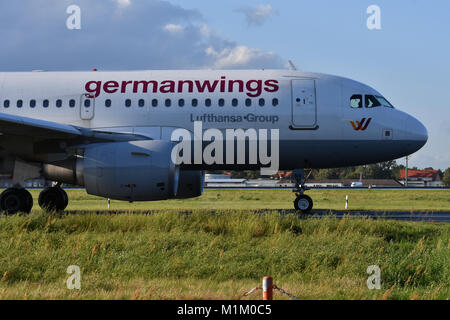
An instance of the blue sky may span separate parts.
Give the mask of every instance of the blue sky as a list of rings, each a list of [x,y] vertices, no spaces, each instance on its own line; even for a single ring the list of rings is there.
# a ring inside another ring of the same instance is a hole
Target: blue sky
[[[450,24],[449,20],[450,0],[402,0],[388,1],[374,0],[257,1],[167,0],[24,0],[20,1],[1,1],[0,6],[0,71],[20,71],[36,69],[54,70],[121,69],[230,68],[284,68],[288,59],[292,59],[299,69],[341,75],[366,83],[384,94],[395,106],[415,116],[428,127],[430,137],[426,146],[410,158],[410,165],[421,167],[431,166],[443,169],[450,167]],[[67,18],[66,7],[72,4],[79,5],[82,11],[82,30],[67,30],[65,23]],[[367,7],[374,4],[381,8],[381,30],[367,30]]]

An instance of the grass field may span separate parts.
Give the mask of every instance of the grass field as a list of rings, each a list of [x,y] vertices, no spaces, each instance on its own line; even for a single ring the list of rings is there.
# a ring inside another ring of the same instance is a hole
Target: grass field
[[[133,204],[112,201],[112,209],[131,210],[124,214],[101,214],[85,213],[58,217],[35,208],[30,216],[9,216],[0,219],[0,299],[233,299],[259,284],[263,275],[272,275],[277,285],[303,299],[450,299],[450,225],[443,224],[345,218],[304,219],[294,215],[281,215],[276,212],[256,215],[252,209],[274,209],[291,208],[293,196],[289,191],[258,190],[252,191],[207,190],[199,199]],[[348,191],[319,191],[309,192],[319,209],[343,209],[345,195],[349,193],[351,209],[450,210],[449,191],[405,191],[352,190]],[[106,210],[106,200],[88,196],[84,192],[70,190],[70,210]],[[366,285],[368,265],[378,265],[381,269],[382,290],[369,290]],[[66,270],[69,265],[78,265],[81,270],[81,290],[69,290],[66,286],[67,275]],[[132,210],[146,210],[159,209],[153,214],[132,214]],[[179,213],[179,209],[194,210],[189,214]],[[249,298],[260,299],[261,291]],[[287,299],[276,292],[275,299]]]
[[[312,190],[307,193],[314,201],[314,209],[344,210],[345,202],[345,196],[349,194],[349,209],[356,210],[395,210],[450,211],[450,190],[319,190]],[[191,199],[148,202],[138,202],[132,203],[111,200],[111,210],[135,210],[186,209],[190,210],[197,209],[293,209],[294,194],[289,190],[206,190],[201,197]],[[68,190],[70,201],[67,210],[107,210],[107,199],[88,195],[82,190]],[[37,201],[39,190],[31,190],[35,201],[35,210],[40,211]]]

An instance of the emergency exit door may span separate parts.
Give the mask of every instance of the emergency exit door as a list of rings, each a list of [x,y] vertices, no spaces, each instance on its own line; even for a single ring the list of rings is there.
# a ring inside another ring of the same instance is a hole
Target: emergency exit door
[[[84,94],[81,96],[80,111],[80,116],[82,120],[90,120],[94,117],[95,107],[95,98],[89,94]]]
[[[317,129],[317,114],[316,93],[316,89],[315,80],[292,80],[292,127],[298,129]]]

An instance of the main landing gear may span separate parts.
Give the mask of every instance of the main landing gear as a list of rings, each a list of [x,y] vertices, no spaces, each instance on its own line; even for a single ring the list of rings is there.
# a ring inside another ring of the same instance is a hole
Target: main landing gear
[[[293,177],[295,181],[295,186],[293,190],[296,194],[296,198],[294,201],[294,208],[304,214],[309,213],[313,207],[313,200],[308,196],[303,193],[310,189],[306,187],[306,182],[312,172],[311,169],[305,178],[305,171],[302,169],[297,169],[293,171]]]
[[[33,206],[33,199],[31,193],[24,188],[16,187],[6,189],[0,195],[0,212],[7,214],[16,214],[20,212],[28,214],[30,213]],[[46,188],[40,193],[38,201],[41,208],[48,211],[62,211],[68,206],[68,197],[66,192],[58,185]]]
[[[0,208],[1,212],[8,214],[15,214],[19,212],[30,213],[33,205],[33,199],[30,193],[26,189],[20,188],[9,188],[1,193],[0,198]]]
[[[41,208],[48,211],[58,211],[58,212],[62,211],[67,207],[69,199],[67,193],[58,185],[46,188],[39,194],[38,202]]]

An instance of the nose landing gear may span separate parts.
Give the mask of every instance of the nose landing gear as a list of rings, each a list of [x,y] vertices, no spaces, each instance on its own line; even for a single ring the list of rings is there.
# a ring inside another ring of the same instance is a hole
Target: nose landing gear
[[[313,207],[313,200],[308,196],[303,193],[310,189],[306,187],[306,182],[312,172],[311,169],[305,178],[305,173],[304,169],[297,169],[293,171],[293,177],[295,181],[295,186],[293,190],[296,194],[296,198],[294,201],[294,206],[295,210],[299,211],[305,214],[309,213]]]

